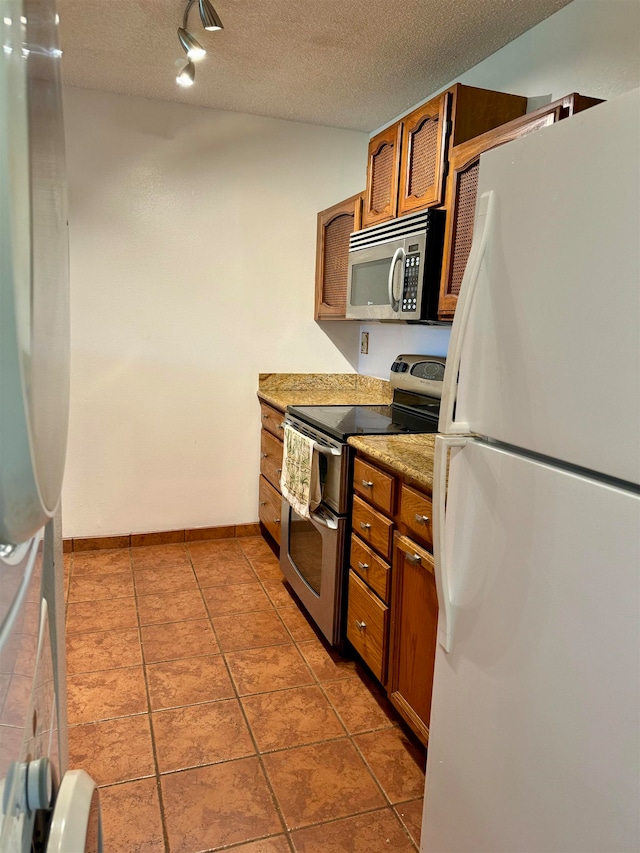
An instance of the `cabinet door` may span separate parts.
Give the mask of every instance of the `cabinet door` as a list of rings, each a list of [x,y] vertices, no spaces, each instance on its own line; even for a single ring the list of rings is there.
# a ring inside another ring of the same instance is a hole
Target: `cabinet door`
[[[391,610],[391,629],[388,691],[389,699],[423,743],[427,745],[436,644],[438,607],[432,555],[409,539],[396,533],[394,537],[394,544]]]
[[[403,123],[398,122],[372,138],[369,143],[368,155],[367,180],[362,219],[362,226],[367,227],[396,217],[397,213],[399,165]]]
[[[449,160],[450,165],[446,204],[447,216],[438,316],[440,320],[452,320],[472,243],[480,154],[498,146],[526,135],[599,103],[598,99],[588,98],[574,93],[506,123],[453,148]]]
[[[318,213],[317,224],[315,315],[315,320],[332,319],[345,319],[347,291],[349,237],[351,233],[360,229],[363,192]]]
[[[402,144],[398,215],[401,216],[414,211],[442,203],[445,172],[444,168],[447,145],[447,119],[450,97],[449,93],[444,93],[415,110],[404,119],[404,132]]]

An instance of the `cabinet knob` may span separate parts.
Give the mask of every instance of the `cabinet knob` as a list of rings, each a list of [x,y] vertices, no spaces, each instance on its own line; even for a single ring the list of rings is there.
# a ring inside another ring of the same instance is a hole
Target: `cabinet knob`
[[[283,421],[282,423],[278,424],[278,429],[280,430],[284,430],[285,424]]]
[[[263,420],[268,420],[268,414],[263,414],[262,417]]]
[[[363,479],[361,482],[362,482],[362,486],[366,488],[371,488],[373,487],[373,483],[372,481],[368,481]]]
[[[268,458],[268,452],[267,454],[266,452],[261,454],[261,457],[264,459]]]
[[[363,530],[367,530],[371,528],[371,524],[370,523],[360,522],[360,526]]]
[[[276,471],[276,473],[281,474],[282,472],[282,468],[277,468]]]
[[[280,518],[275,518],[274,521],[275,524],[280,524],[281,520]]]
[[[356,619],[355,622],[357,628],[361,631],[365,630],[367,626],[365,622],[361,621],[360,621]]]
[[[421,558],[419,554],[415,553],[411,554],[405,552],[405,560],[412,564],[418,564],[421,562]]]
[[[423,524],[427,525],[429,522],[429,517],[424,515],[419,514],[415,514],[415,521],[420,524]]]
[[[260,501],[260,506],[266,506],[267,502],[265,501]]]
[[[367,570],[369,567],[369,565],[365,563],[358,561],[358,567],[363,570]]]

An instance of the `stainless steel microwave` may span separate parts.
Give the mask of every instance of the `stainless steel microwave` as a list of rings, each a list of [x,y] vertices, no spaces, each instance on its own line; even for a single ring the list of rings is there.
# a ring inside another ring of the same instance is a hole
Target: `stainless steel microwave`
[[[443,251],[445,210],[430,209],[371,227],[351,234],[349,246],[347,302],[346,317],[351,319],[370,320],[431,321],[437,320],[438,300]]]

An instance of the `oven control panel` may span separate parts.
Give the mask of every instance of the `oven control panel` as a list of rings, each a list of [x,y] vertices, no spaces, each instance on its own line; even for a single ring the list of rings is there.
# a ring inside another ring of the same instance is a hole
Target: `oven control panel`
[[[433,397],[441,398],[446,361],[445,357],[424,355],[410,355],[404,354],[397,356],[391,367],[390,382],[392,387],[414,392]]]

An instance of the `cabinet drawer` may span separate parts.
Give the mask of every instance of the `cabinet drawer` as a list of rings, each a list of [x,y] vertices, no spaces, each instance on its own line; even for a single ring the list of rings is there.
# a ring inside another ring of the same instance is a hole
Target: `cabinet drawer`
[[[264,428],[261,432],[261,450],[260,473],[280,492],[280,479],[282,467],[283,449],[283,442],[277,439]]]
[[[354,572],[350,571],[349,580],[348,617],[347,636],[354,648],[367,664],[376,677],[383,683],[386,675],[388,617],[389,608],[377,598]]]
[[[414,536],[429,546],[432,546],[433,539],[432,528],[432,505],[430,499],[403,484],[401,492],[401,512],[400,519],[403,526]]]
[[[376,507],[389,515],[393,514],[396,481],[394,477],[365,462],[357,457],[354,464],[353,490]]]
[[[375,510],[356,495],[353,499],[352,524],[353,531],[383,557],[389,560],[391,553],[393,522]]]
[[[355,535],[351,536],[351,548],[350,563],[351,567],[384,602],[389,603],[389,594],[391,574],[389,565],[379,557],[364,543]]]
[[[263,427],[279,439],[282,439],[284,434],[284,414],[276,409],[273,408],[264,403],[261,403],[261,422]]]
[[[282,508],[282,495],[262,476],[260,476],[259,487],[259,518],[275,541],[280,545],[281,516]]]

